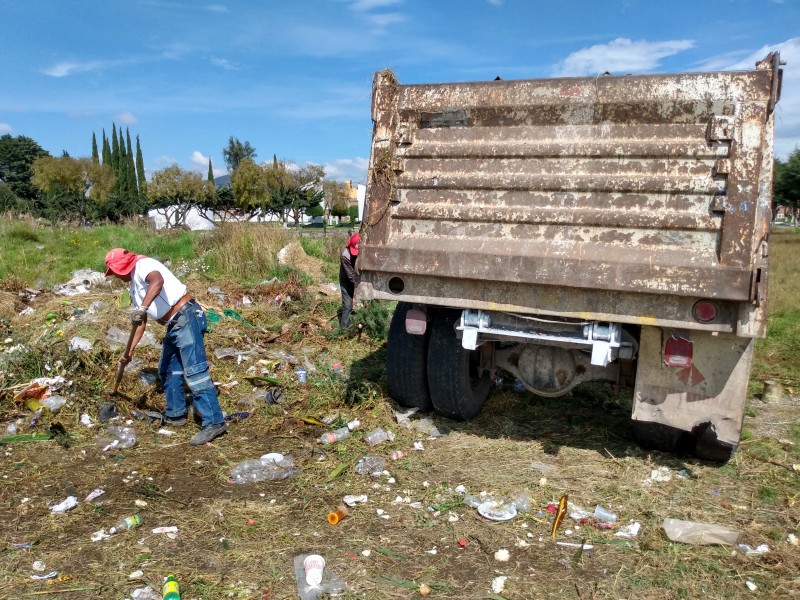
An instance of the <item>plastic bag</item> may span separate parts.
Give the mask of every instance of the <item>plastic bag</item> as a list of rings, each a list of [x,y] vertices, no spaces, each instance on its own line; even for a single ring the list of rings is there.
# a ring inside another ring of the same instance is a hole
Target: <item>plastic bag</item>
[[[113,426],[107,426],[106,431],[107,435],[101,435],[97,442],[104,452],[114,449],[125,449],[133,447],[137,441],[135,430],[129,427]]]
[[[691,544],[706,545],[716,544],[723,545],[734,545],[739,537],[740,532],[718,525],[679,520],[670,518],[664,518],[663,527],[668,538],[672,541]]]

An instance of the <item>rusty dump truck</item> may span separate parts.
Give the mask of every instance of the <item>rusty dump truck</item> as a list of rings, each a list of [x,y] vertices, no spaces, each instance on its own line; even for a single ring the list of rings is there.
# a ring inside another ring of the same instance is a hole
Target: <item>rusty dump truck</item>
[[[765,336],[773,156],[773,115],[781,84],[781,58],[774,52],[747,71],[715,72],[407,85],[399,84],[391,70],[375,73],[372,104],[373,134],[358,268],[361,278],[355,300],[397,300],[388,336],[387,369],[389,392],[397,403],[460,420],[475,418],[487,398],[498,370],[508,371],[536,395],[563,396],[579,383],[602,380],[633,389],[632,425],[638,442],[672,452],[683,448],[706,460],[727,461],[739,443],[755,337]]]

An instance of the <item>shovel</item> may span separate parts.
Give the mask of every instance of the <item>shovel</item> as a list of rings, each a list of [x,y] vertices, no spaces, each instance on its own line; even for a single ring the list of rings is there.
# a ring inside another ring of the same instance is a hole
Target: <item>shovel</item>
[[[120,397],[128,401],[133,402],[133,399],[125,393],[119,391],[119,389],[126,365],[118,362],[116,368],[115,379],[113,387],[109,394],[112,397]],[[124,355],[129,356],[130,351],[134,336],[138,326],[134,325],[131,330],[125,349]]]

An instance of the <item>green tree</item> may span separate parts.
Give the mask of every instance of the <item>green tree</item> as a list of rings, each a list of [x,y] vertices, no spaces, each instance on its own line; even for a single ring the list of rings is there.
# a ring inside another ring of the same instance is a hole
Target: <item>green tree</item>
[[[214,184],[214,178],[212,164],[211,158],[209,156],[208,167],[207,179],[210,183]]]
[[[116,127],[114,123],[112,123],[112,130],[111,153],[111,164],[115,173],[119,173],[119,162],[120,148],[117,136]]]
[[[258,165],[249,158],[244,158],[230,175],[231,187],[237,208],[242,211],[247,219],[252,218],[265,210],[270,200],[269,175],[264,168]]]
[[[142,153],[138,134],[136,137],[136,168],[139,197],[143,200],[146,198],[146,179]]]
[[[795,217],[800,207],[800,147],[796,147],[790,154],[785,162],[778,160],[775,161],[774,183],[773,188],[774,191],[773,198],[774,206],[783,205],[791,208]]]
[[[321,184],[325,174],[322,166],[314,164],[309,164],[290,171],[289,199],[289,211],[296,224],[299,224],[307,209],[320,203],[324,196]]]
[[[344,184],[330,180],[322,181],[322,186],[324,194],[323,204],[326,210],[329,215],[342,217],[348,215],[349,197]]]
[[[9,211],[16,211],[19,207],[19,203],[20,201],[8,185],[4,183],[0,183],[0,214]]]
[[[50,154],[31,138],[24,136],[12,137],[9,133],[0,137],[0,181],[5,183],[16,198],[32,204],[41,197],[40,190],[30,181],[33,174],[32,166],[36,159]]]
[[[126,128],[126,177],[129,188],[128,191],[131,198],[135,200],[139,195],[136,174],[135,161],[133,153],[129,128]]]
[[[57,158],[47,156],[38,158],[34,163],[31,182],[48,195],[52,201],[57,199],[65,214],[54,214],[50,206],[51,216],[59,218],[69,217],[71,212],[83,221],[96,213],[90,203],[102,204],[107,201],[115,183],[115,177],[109,166],[96,164],[91,158],[82,158],[74,159],[68,156]],[[74,211],[69,208],[74,206]]]
[[[100,162],[97,142],[95,133],[93,131],[92,136],[92,159],[97,165]]]
[[[191,208],[201,206],[207,201],[210,191],[207,183],[199,173],[184,170],[174,163],[173,165],[153,173],[151,180],[147,187],[149,200],[152,208],[166,219],[168,227],[176,228],[186,225],[186,218]]]
[[[110,166],[112,162],[111,154],[111,150],[108,138],[106,136],[104,128],[102,134],[102,163]]]
[[[253,162],[257,155],[256,151],[247,140],[243,143],[231,135],[227,147],[223,149],[223,156],[229,173],[233,173],[238,168],[243,159],[249,159]]]

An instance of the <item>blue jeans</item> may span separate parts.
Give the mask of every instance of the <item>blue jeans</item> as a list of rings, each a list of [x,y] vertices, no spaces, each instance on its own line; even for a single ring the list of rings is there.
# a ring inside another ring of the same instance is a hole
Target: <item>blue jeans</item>
[[[186,402],[183,391],[184,380],[191,391],[195,408],[202,417],[202,427],[224,422],[213,382],[211,376],[203,339],[207,326],[206,318],[203,309],[192,299],[182,307],[168,324],[159,365],[159,371],[163,384],[166,401],[166,416],[174,418],[186,415]]]

